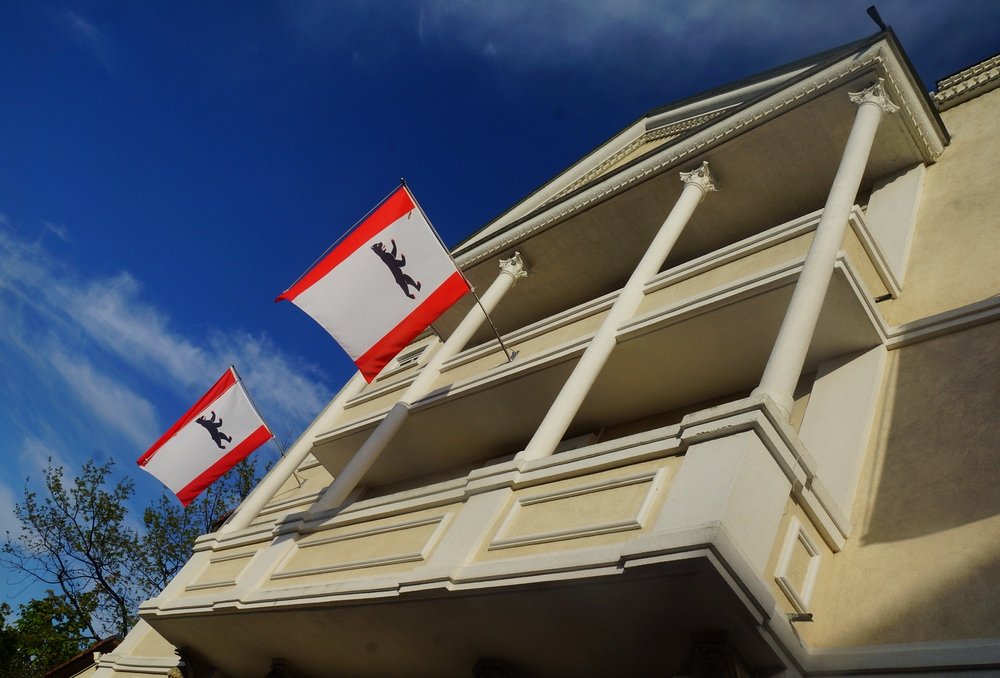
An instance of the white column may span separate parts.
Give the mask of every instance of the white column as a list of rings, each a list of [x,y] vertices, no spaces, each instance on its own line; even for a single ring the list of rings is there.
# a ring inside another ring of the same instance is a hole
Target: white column
[[[314,430],[320,426],[328,426],[334,422],[344,410],[346,402],[361,392],[366,383],[361,374],[357,372],[345,386],[269,472],[242,502],[232,517],[217,532],[221,534],[247,528],[306,458],[312,449],[312,442],[316,434]]]
[[[524,263],[519,253],[515,253],[511,258],[500,261],[500,274],[480,300],[486,313],[477,304],[473,307],[443,345],[423,368],[418,376],[406,391],[313,506],[309,512],[317,512],[340,506],[346,499],[394,437],[408,417],[410,405],[427,393],[440,374],[440,369],[444,362],[462,350],[486,318],[486,314],[493,310],[518,279],[527,276]]]
[[[680,176],[685,185],[680,196],[621,292],[525,449],[516,456],[519,462],[541,458],[552,454],[567,430],[616,344],[616,334],[622,323],[630,319],[642,301],[645,284],[657,274],[693,213],[708,192],[718,190],[706,161],[699,168],[690,172],[681,172]]]
[[[876,84],[860,92],[849,94],[851,101],[860,105],[818,226],[760,383],[753,394],[767,394],[788,416],[793,406],[793,394],[801,373],[833,272],[837,253],[841,246],[849,218],[868,160],[878,126],[884,113],[893,113],[899,108],[887,98],[881,77]]]

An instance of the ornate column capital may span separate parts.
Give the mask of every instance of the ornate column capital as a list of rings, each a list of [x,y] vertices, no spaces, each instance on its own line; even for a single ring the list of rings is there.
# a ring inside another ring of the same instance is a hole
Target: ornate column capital
[[[708,162],[704,161],[700,167],[688,172],[680,172],[680,177],[682,182],[687,185],[693,185],[701,189],[703,197],[708,191],[717,191],[718,187],[716,181],[709,168]]]
[[[879,78],[877,82],[871,86],[861,91],[849,93],[849,97],[852,102],[858,105],[869,104],[873,104],[877,106],[886,114],[892,114],[899,110],[899,106],[893,103],[889,98],[885,91],[883,78]]]
[[[501,273],[511,276],[515,285],[518,279],[528,277],[527,267],[522,257],[519,252],[515,252],[512,256],[506,259],[500,259],[499,266]]]

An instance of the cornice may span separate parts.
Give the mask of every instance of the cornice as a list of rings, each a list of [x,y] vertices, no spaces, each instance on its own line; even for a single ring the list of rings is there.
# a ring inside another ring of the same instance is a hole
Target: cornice
[[[932,162],[943,152],[944,142],[920,104],[923,95],[903,85],[908,80],[903,66],[893,53],[890,45],[883,41],[855,60],[834,64],[728,116],[720,116],[689,135],[679,136],[678,141],[615,171],[602,180],[543,207],[541,212],[514,224],[495,236],[457,255],[458,264],[464,269],[512,247],[534,233],[585,209],[661,172],[677,166],[743,131],[776,116],[780,113],[852,78],[867,69],[886,79],[885,86],[891,98],[901,106],[901,119],[912,135],[917,149],[926,162]]]
[[[682,120],[657,128],[647,130],[612,154],[607,157],[582,176],[575,180],[546,200],[543,205],[550,204],[575,191],[608,172],[645,144],[660,140],[668,141],[701,126],[710,121],[721,116],[731,106],[704,114]]]
[[[1000,86],[1000,54],[999,54],[938,82],[938,90],[931,95],[939,110],[946,110],[967,100],[988,92]]]

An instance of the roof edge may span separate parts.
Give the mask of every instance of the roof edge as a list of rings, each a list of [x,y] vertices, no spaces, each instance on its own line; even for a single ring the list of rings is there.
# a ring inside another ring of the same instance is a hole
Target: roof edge
[[[678,139],[673,143],[614,171],[592,184],[585,186],[536,212],[529,214],[477,240],[475,234],[453,250],[459,265],[465,268],[514,246],[533,233],[607,198],[634,183],[691,160],[752,124],[756,125],[785,110],[787,106],[797,103],[867,68],[883,71],[898,102],[904,107],[902,122],[907,128],[925,162],[934,162],[949,141],[948,133],[908,59],[890,30],[850,43],[851,51],[834,50],[823,53],[832,55],[826,64],[819,64],[795,80]]]

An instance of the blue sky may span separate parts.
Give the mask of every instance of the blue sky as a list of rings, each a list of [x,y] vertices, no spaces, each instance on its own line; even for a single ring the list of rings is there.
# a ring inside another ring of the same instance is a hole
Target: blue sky
[[[136,480],[140,506],[162,488],[133,465],[140,453],[234,362],[280,438],[296,437],[354,369],[325,332],[290,304],[272,303],[340,234],[405,177],[449,246],[456,244],[564,167],[651,108],[876,32],[862,2],[763,2],[598,0],[410,1],[165,2],[8,0],[0,5],[0,434],[0,529],[12,526],[11,507],[50,456],[72,469],[88,458],[113,459]],[[936,80],[1000,50],[1000,2],[899,0],[878,3],[929,88]]]

